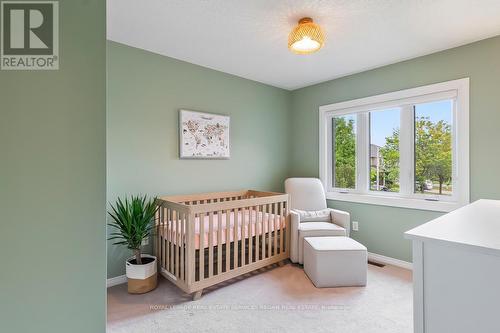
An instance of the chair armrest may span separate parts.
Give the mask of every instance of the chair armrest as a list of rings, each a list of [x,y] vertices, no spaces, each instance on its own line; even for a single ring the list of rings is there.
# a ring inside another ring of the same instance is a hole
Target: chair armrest
[[[298,232],[300,221],[300,215],[292,210],[290,212],[290,222],[291,227],[290,244],[290,258],[292,262],[296,263],[299,261],[298,252]]]
[[[330,213],[331,219],[333,223],[342,227],[346,229],[346,233],[349,238],[350,234],[350,214],[347,212],[339,210],[334,209],[330,209],[331,211]]]

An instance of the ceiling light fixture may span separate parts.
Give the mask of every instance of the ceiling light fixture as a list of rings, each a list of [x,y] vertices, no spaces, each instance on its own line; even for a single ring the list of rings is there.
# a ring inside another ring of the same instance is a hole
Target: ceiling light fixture
[[[291,32],[288,39],[288,48],[293,52],[297,54],[310,54],[315,52],[322,48],[324,41],[325,37],[321,27],[313,22],[312,18],[308,17],[304,17],[299,20],[297,25]]]

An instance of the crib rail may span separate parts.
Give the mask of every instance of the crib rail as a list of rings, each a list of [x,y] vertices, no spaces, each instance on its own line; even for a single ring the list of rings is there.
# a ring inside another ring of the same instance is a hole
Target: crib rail
[[[157,230],[155,249],[162,274],[188,293],[200,290],[214,284],[288,258],[289,254],[289,217],[288,195],[279,193],[246,190],[239,191],[165,197],[158,199]]]

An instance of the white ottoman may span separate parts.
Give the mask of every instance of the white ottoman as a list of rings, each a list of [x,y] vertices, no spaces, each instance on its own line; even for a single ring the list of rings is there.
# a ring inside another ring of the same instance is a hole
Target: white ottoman
[[[335,237],[308,237],[304,239],[304,269],[306,273],[316,287],[366,286],[367,277],[367,248],[349,237],[333,236]]]

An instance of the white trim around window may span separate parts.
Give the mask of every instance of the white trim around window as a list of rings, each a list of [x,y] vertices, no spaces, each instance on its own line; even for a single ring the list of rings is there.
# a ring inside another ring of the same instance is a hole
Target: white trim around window
[[[319,173],[327,194],[327,199],[389,206],[447,212],[451,211],[469,203],[470,198],[469,189],[469,78],[455,80],[439,83],[343,102],[321,106],[319,110]],[[449,197],[432,197],[414,192],[414,159],[413,155],[414,143],[413,131],[409,127],[413,126],[413,114],[404,109],[419,103],[424,103],[449,99],[454,100],[452,115],[452,176],[453,194]],[[401,126],[400,151],[405,150],[400,156],[400,191],[396,193],[369,191],[369,147],[368,112],[386,109],[394,107],[400,108]],[[357,119],[356,140],[357,147],[356,156],[356,189],[340,189],[332,187],[332,153],[332,118],[339,115],[356,114]]]

